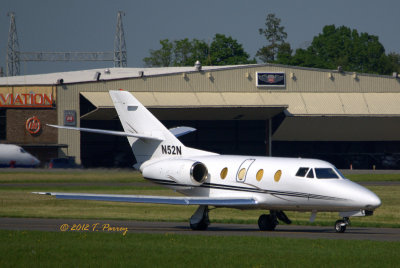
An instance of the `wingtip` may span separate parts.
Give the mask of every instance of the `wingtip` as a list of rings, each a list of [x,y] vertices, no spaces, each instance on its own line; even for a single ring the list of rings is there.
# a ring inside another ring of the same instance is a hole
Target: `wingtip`
[[[46,195],[53,195],[49,192],[32,192],[32,194]]]

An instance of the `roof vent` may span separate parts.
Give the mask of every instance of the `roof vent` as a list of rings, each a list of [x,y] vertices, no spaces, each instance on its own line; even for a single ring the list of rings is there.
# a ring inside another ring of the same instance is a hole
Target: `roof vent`
[[[198,59],[195,63],[195,67],[196,71],[201,71],[202,67],[202,66],[199,60]]]
[[[100,72],[96,72],[94,78],[97,82],[98,81],[100,80],[101,73]]]
[[[392,76],[395,78],[398,78],[398,73],[397,72],[393,72]]]

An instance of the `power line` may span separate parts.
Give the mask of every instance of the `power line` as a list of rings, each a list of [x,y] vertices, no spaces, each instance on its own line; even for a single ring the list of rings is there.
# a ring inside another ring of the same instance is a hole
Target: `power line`
[[[53,62],[58,61],[85,61],[89,62],[96,61],[113,61],[115,67],[127,67],[127,52],[122,20],[122,16],[126,14],[122,11],[118,11],[117,16],[117,24],[114,42],[114,52],[23,52],[19,51],[19,46],[14,12],[9,12],[7,16],[10,16],[10,25],[7,50],[6,63],[7,68],[6,73],[7,76],[13,76],[20,75],[20,61],[27,62],[49,61]]]

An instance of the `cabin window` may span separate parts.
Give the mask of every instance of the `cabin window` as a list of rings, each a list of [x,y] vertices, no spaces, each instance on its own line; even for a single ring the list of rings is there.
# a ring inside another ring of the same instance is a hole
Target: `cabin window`
[[[222,169],[220,175],[221,179],[225,179],[227,175],[228,171],[228,168],[226,167]]]
[[[307,178],[314,178],[314,173],[313,169],[310,169],[310,170],[307,175]]]
[[[296,174],[296,176],[300,177],[304,177],[307,173],[307,171],[310,169],[306,167],[300,167]]]
[[[241,180],[243,180],[245,178],[246,174],[246,170],[247,169],[243,168],[239,171],[238,175],[238,179]]]
[[[283,171],[279,170],[275,173],[274,177],[274,181],[277,182],[279,182],[280,178],[281,178],[282,172]]]
[[[256,177],[257,181],[261,181],[262,177],[263,177],[263,173],[264,173],[263,169],[261,169],[257,172]]]
[[[340,178],[338,176],[332,168],[315,168],[316,177],[319,179],[336,179]]]

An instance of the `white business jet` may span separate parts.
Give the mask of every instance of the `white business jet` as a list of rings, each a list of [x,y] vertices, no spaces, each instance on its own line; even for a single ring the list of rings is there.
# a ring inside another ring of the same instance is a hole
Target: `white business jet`
[[[29,153],[25,151],[22,147],[12,144],[0,144],[0,167],[10,167],[15,168],[19,167],[26,168],[30,168],[37,167],[40,163],[40,161],[35,157]]]
[[[167,129],[128,91],[109,91],[110,95],[123,127],[124,132],[61,126],[52,126],[59,128],[122,136],[127,137],[137,160],[135,167],[140,170],[144,178],[182,193],[184,196],[175,197],[165,196],[127,195],[43,192],[39,193],[55,196],[64,199],[76,199],[110,201],[186,205],[198,205],[199,207],[190,219],[190,227],[194,230],[206,230],[209,224],[209,206],[243,209],[263,209],[271,211],[259,217],[258,223],[260,230],[274,230],[279,220],[289,224],[291,222],[283,211],[312,211],[310,221],[314,220],[318,212],[338,212],[343,219],[337,221],[334,228],[338,232],[344,232],[351,216],[364,216],[373,215],[373,210],[381,206],[381,201],[377,195],[365,188],[347,179],[331,164],[325,161],[310,159],[228,155],[221,155],[184,146],[172,132],[181,135],[186,130],[178,128],[171,132]]]

